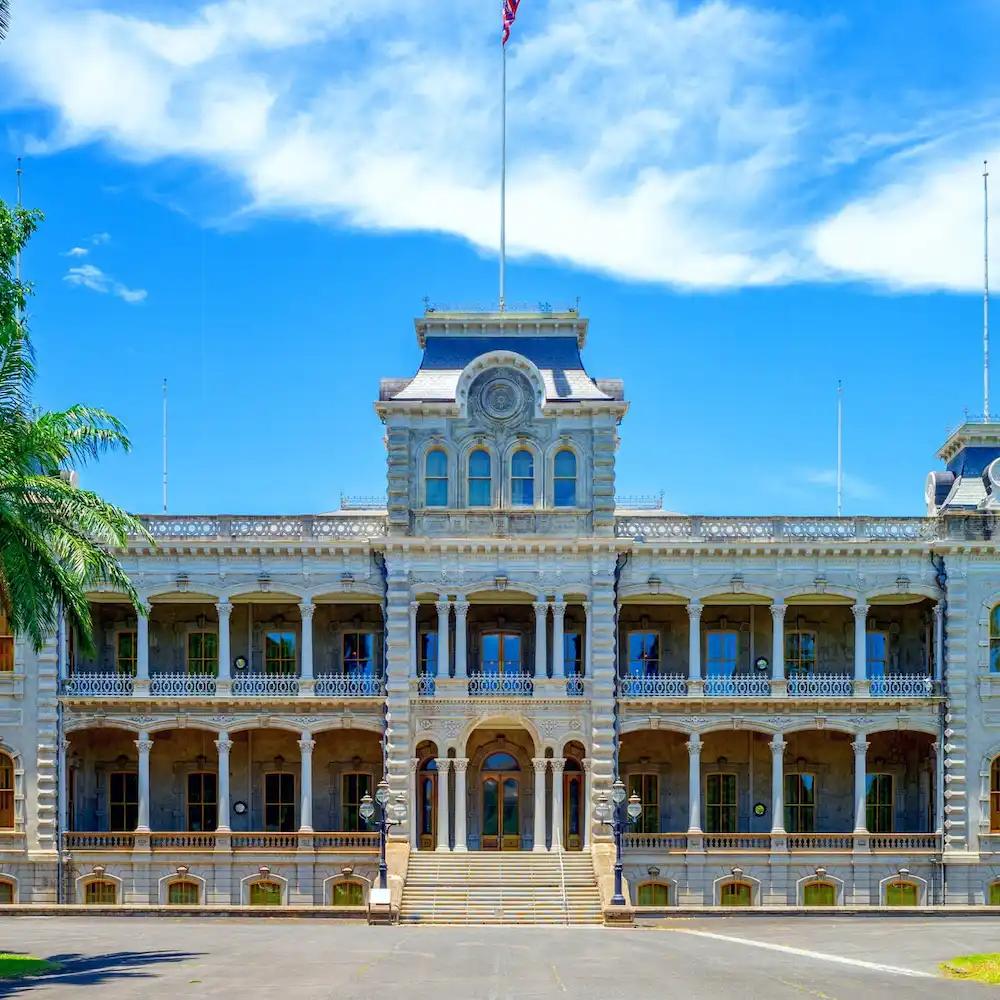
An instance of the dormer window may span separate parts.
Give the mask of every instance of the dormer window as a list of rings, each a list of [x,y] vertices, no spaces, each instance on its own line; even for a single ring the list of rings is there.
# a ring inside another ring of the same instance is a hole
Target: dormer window
[[[563,449],[556,453],[554,464],[553,501],[555,507],[574,507],[577,503],[577,459],[575,453],[568,449]]]
[[[468,503],[470,507],[489,507],[492,500],[491,458],[485,449],[476,449],[469,455],[468,470]]]
[[[446,507],[448,503],[448,478],[447,457],[444,451],[437,449],[429,451],[425,460],[425,502],[427,507]]]
[[[534,458],[532,453],[524,448],[514,453],[511,464],[511,502],[513,506],[532,506],[534,502]]]

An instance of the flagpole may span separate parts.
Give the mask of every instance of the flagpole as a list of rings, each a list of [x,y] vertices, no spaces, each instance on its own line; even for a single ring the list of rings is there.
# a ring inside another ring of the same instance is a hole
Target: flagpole
[[[506,77],[506,47],[502,38],[502,70],[501,153],[500,206],[500,250],[499,273],[499,309],[502,313],[505,309],[506,222],[506,94],[507,90]]]

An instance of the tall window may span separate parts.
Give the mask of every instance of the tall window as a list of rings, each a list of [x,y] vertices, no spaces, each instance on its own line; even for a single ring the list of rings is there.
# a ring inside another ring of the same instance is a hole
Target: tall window
[[[583,633],[575,631],[564,632],[563,646],[564,666],[564,674],[568,677],[582,677],[584,672],[583,653]]]
[[[515,506],[532,506],[534,502],[534,457],[530,451],[523,449],[514,453],[511,463],[511,503]]]
[[[785,775],[785,828],[788,833],[815,833],[816,798],[815,793],[815,776],[810,773],[790,773]]]
[[[218,671],[218,634],[213,631],[199,630],[188,633],[187,644],[187,670],[188,674],[208,675],[215,676]]]
[[[808,675],[814,673],[816,668],[816,632],[799,630],[785,633],[785,664],[790,677],[795,674]]]
[[[577,502],[577,459],[575,453],[565,448],[556,453],[554,464],[553,497],[554,507],[574,507]]]
[[[727,773],[711,773],[706,776],[706,820],[705,833],[737,833],[738,816],[736,775]]]
[[[0,829],[13,830],[15,825],[14,808],[14,766],[12,758],[5,753],[0,753]]]
[[[264,666],[266,674],[275,674],[294,675],[296,671],[296,633],[289,631],[267,631],[264,638]]]
[[[265,793],[264,797],[265,815],[265,832],[295,832],[295,778],[293,774],[285,772],[270,772],[265,775]]]
[[[659,833],[659,782],[657,774],[649,773],[633,773],[628,775],[627,786],[628,795],[636,794],[641,802],[642,810],[633,827],[638,833]]]
[[[428,452],[425,461],[425,501],[427,507],[446,507],[448,503],[448,489],[447,456],[443,451],[436,449]]]
[[[990,793],[990,828],[991,832],[1000,832],[1000,756],[992,761],[990,772],[991,774]]]
[[[172,905],[199,905],[199,887],[196,882],[189,880],[179,880],[169,883],[167,893],[167,904]]]
[[[734,630],[711,630],[706,633],[706,658],[707,676],[731,676],[735,673],[738,659],[738,633]]]
[[[658,632],[648,631],[634,631],[628,633],[628,675],[633,676],[654,676],[659,673],[660,659],[660,640]]]
[[[249,890],[249,904],[255,906],[280,906],[282,897],[281,885],[277,882],[270,880],[262,880],[251,884]]]
[[[520,673],[522,669],[521,650],[522,645],[520,634],[510,632],[490,632],[482,635],[482,648],[481,671],[485,674],[497,674]]]
[[[344,672],[350,676],[372,676],[374,672],[374,634],[370,632],[348,632],[343,635],[343,660]]]
[[[888,673],[890,648],[889,633],[882,631],[868,631],[866,637],[866,657],[868,677],[871,679],[884,677]]]
[[[13,632],[6,615],[0,609],[0,672],[14,671],[14,639]]]
[[[138,823],[138,776],[136,772],[112,772],[109,776],[109,830],[122,832],[134,830]]]
[[[868,773],[866,777],[866,823],[869,833],[891,833],[894,829],[893,777],[889,774],[879,773]]]
[[[372,777],[370,773],[346,773],[342,777],[341,830],[353,832],[365,831],[368,827],[360,813],[362,799],[367,794],[372,794]]]
[[[492,498],[491,458],[488,452],[483,449],[476,449],[470,454],[468,464],[468,505],[474,507],[487,507],[491,505]]]
[[[88,905],[115,905],[117,897],[115,883],[107,880],[95,879],[86,883],[84,895],[84,902]]]
[[[437,672],[438,637],[436,632],[427,631],[419,633],[418,642],[419,655],[418,668],[420,676],[436,676]]]
[[[187,830],[194,832],[210,832],[215,830],[218,824],[217,799],[217,775],[213,772],[194,772],[187,775]]]
[[[991,672],[1000,672],[1000,603],[992,608],[989,617],[989,664]]]
[[[135,676],[137,667],[137,632],[133,630],[119,630],[115,636],[115,668],[117,673]]]

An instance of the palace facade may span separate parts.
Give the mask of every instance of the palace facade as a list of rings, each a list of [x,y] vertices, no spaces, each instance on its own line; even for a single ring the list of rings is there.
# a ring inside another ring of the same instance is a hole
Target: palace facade
[[[0,902],[46,904],[333,907],[363,913],[378,864],[378,834],[361,812],[384,775],[397,816],[387,849],[393,904],[408,919],[477,919],[471,886],[481,885],[490,910],[491,879],[544,886],[558,920],[609,910],[614,852],[606,805],[616,776],[637,808],[622,839],[627,898],[640,914],[678,906],[1000,904],[1000,424],[966,423],[950,435],[926,484],[926,517],[688,517],[615,496],[615,455],[627,406],[621,381],[589,376],[581,360],[588,323],[575,313],[481,314],[429,311],[415,322],[424,360],[414,377],[383,380],[375,409],[386,429],[386,500],[313,516],[145,516],[152,542],[135,537],[120,556],[147,608],[138,618],[122,593],[93,592],[94,651],[63,630],[37,655],[16,636],[0,636]],[[465,904],[447,893],[466,886]]]

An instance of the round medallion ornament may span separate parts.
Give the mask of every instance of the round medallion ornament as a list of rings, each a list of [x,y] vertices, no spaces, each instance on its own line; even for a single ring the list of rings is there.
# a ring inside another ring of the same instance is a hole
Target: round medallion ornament
[[[502,420],[509,419],[518,411],[522,403],[522,395],[521,390],[512,380],[502,377],[497,377],[487,382],[482,391],[481,398],[481,404],[484,412],[493,419]]]

